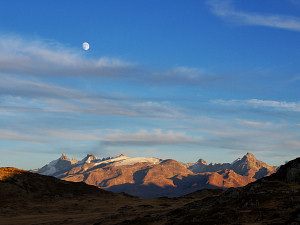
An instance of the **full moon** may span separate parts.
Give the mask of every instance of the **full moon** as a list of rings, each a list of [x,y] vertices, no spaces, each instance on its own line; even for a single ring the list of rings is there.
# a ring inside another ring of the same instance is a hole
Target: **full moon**
[[[89,49],[89,43],[85,42],[82,44],[83,49],[86,51]]]

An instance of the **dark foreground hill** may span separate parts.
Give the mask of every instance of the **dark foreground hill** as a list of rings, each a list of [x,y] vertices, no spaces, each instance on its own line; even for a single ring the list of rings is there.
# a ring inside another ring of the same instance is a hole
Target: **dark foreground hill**
[[[226,191],[218,189],[204,189],[179,198],[167,198],[141,199],[127,195],[108,192],[85,184],[62,181],[55,178],[27,172],[11,168],[0,168],[0,224],[92,224],[96,225],[105,224],[157,224],[175,224],[269,224],[277,225],[281,224],[296,225],[300,224],[300,157],[284,165],[274,174],[251,183],[246,186],[237,188],[231,188]]]
[[[91,185],[88,185],[82,182],[70,182],[61,180],[50,176],[46,176],[10,167],[0,168],[0,224],[7,225],[47,225],[72,224],[76,225],[95,224],[121,224],[139,217],[148,218],[150,214],[158,217],[163,213],[167,213],[192,201],[193,198],[170,199],[168,198],[146,199],[141,199],[121,193],[119,194],[106,191]],[[212,190],[207,192],[201,197],[197,197],[197,199],[218,194],[223,190]]]
[[[235,188],[231,188],[218,196],[210,197],[210,196],[203,199],[194,201],[176,209],[166,214],[167,219],[165,224],[179,225],[186,224],[193,225],[199,224],[203,225],[220,224],[260,224],[277,225],[281,224],[296,225],[300,225],[300,157],[289,162],[280,168],[278,172],[274,174],[251,183],[243,187]]]

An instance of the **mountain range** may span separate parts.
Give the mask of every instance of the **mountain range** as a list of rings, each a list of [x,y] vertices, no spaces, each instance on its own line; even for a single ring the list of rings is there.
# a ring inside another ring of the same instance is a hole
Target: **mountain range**
[[[247,154],[231,163],[214,163],[207,164],[203,159],[199,159],[196,163],[189,163],[185,164],[172,159],[168,159],[164,160],[156,158],[139,157],[131,158],[123,155],[99,159],[95,155],[89,154],[86,157],[79,161],[75,159],[70,160],[65,154],[39,169],[33,171],[33,172],[58,178],[66,181],[81,182],[96,186],[103,189],[118,193],[122,192],[143,198],[164,197],[162,196],[173,197],[182,196],[200,189],[209,188],[219,188],[226,189],[232,187],[240,187],[276,172],[277,166],[270,166],[263,162],[256,159],[252,153]]]
[[[129,225],[149,224],[158,225],[194,225],[198,224],[209,225],[213,224],[220,225],[236,225],[240,224],[275,225],[283,224],[290,225],[300,225],[300,158],[297,158],[280,167],[276,173],[262,178],[243,187],[224,189],[203,189],[180,197],[170,198],[166,197],[160,198],[143,199],[121,193],[112,193],[82,182],[71,182],[10,167],[0,168],[0,225],[25,225],[29,224],[40,225],[66,224],[79,225]]]

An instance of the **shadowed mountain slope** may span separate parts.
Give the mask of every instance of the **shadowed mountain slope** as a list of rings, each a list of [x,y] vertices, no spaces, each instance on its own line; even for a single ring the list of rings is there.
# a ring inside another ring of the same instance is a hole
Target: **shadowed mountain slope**
[[[42,174],[51,175],[64,180],[76,182],[82,182],[118,193],[123,192],[144,198],[151,198],[165,196],[172,197],[181,196],[203,188],[221,188],[226,189],[232,187],[238,187],[243,186],[260,178],[271,174],[275,172],[277,168],[268,165],[256,159],[251,153],[247,153],[244,157],[236,160],[232,163],[207,164],[204,160],[200,159],[195,163],[184,164],[172,159],[163,160],[155,158],[138,157],[132,158],[123,155],[113,158],[98,159],[95,155],[88,155],[83,159],[73,164],[63,153],[62,157],[49,163],[41,169],[34,171]]]
[[[141,199],[124,194],[118,194],[102,190],[94,186],[88,185],[82,182],[78,183],[64,181],[53,177],[36,174],[26,171],[10,167],[0,168],[0,225],[49,225],[70,224],[74,225],[115,224],[121,224],[134,219],[140,216],[148,218],[148,214],[157,216],[161,213],[166,213],[178,207],[190,202],[195,198],[190,197],[178,199],[163,198],[153,199]],[[205,196],[218,194],[222,190],[215,190],[202,194],[197,194],[197,199],[201,199]]]
[[[256,159],[254,155],[250,153],[247,153],[246,155],[241,158],[239,158],[232,163],[226,163],[208,164],[202,159],[198,160],[195,164],[190,163],[187,168],[194,172],[195,173],[212,172],[216,172],[222,170],[231,170],[240,175],[249,177],[250,178],[259,179],[265,176],[267,176],[275,172],[277,168],[276,166],[270,166],[263,162]]]
[[[159,218],[149,217],[147,219],[140,217],[122,224],[138,224],[142,222],[145,224],[185,225],[195,225],[201,224],[205,225],[218,224],[236,224],[277,225],[281,224],[292,225],[300,225],[300,157],[280,167],[278,172],[249,184],[243,187],[235,188],[231,188],[224,192],[214,196],[209,195],[199,200],[194,201],[160,216]],[[196,197],[198,193],[203,193],[207,190],[201,190],[185,196]]]
[[[178,198],[170,198],[142,199],[122,194],[114,194],[86,184],[63,181],[50,176],[44,176],[13,168],[0,168],[0,224],[11,225],[23,225],[28,224],[41,225],[66,224],[85,225],[116,224],[120,225],[131,224],[148,224],[159,225],[210,224],[235,225],[239,224],[274,225],[284,224],[289,225],[300,225],[300,157],[280,167],[277,173],[271,175],[239,188],[231,188],[226,191],[218,189],[203,189]],[[173,161],[166,161],[166,165]]]

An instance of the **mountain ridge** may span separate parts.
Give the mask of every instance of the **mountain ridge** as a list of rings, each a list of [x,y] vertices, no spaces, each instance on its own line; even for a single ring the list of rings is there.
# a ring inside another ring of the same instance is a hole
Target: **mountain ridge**
[[[64,181],[54,177],[42,175],[14,168],[0,168],[0,197],[1,201],[0,218],[0,224],[22,225],[33,224],[92,224],[96,225],[105,224],[110,225],[143,224],[163,225],[202,224],[206,225],[215,224],[221,225],[252,224],[269,224],[275,225],[280,224],[295,225],[300,223],[300,158],[297,158],[280,167],[276,173],[260,179],[241,187],[224,190],[220,189],[202,189],[180,197],[172,198],[165,198],[143,199],[127,195],[108,192],[82,182],[77,183]],[[161,165],[157,163],[157,168],[170,165],[175,166],[182,165],[171,160],[166,160]],[[175,183],[183,181],[179,175],[172,178]],[[224,174],[233,172],[227,170],[218,172],[219,176]],[[144,163],[136,163],[142,167]],[[142,172],[140,179],[145,176]]]
[[[201,158],[195,163],[184,164],[173,159],[162,159],[147,157],[137,157],[133,158],[122,155],[115,157],[111,157],[99,159],[95,155],[89,154],[81,160],[76,162],[70,160],[64,153],[59,159],[52,161],[40,169],[33,171],[41,174],[54,176],[67,181],[82,182],[115,192],[123,192],[143,198],[164,197],[162,196],[174,197],[184,195],[197,190],[205,188],[219,188],[226,189],[232,187],[236,187],[243,186],[258,179],[269,175],[275,172],[278,167],[272,167],[261,161],[257,160],[253,154],[247,153],[246,155],[232,163],[212,163],[208,164]]]

